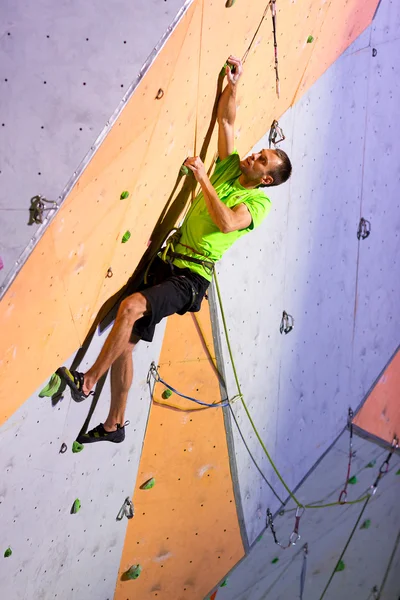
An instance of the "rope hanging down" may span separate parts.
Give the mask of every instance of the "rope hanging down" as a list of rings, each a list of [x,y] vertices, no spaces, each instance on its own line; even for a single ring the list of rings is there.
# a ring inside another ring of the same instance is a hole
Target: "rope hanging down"
[[[299,508],[304,508],[294,495],[283,479],[271,457],[256,427],[245,402],[243,396],[240,385],[229,338],[225,315],[223,308],[221,295],[217,276],[215,271],[214,273],[214,277],[218,299],[222,318],[226,341],[234,375],[239,397],[256,436],[274,471],[284,487]]]
[[[375,481],[370,488],[372,491],[368,496],[350,535],[342,552],[328,581],[319,599],[319,600],[323,600],[326,593],[338,568],[339,564],[342,560],[347,549],[357,529],[359,523],[371,498],[376,492],[379,483],[382,477],[388,472],[390,460],[394,452],[398,447],[398,439],[394,438],[391,449],[386,459],[382,464],[379,470],[378,476]]]

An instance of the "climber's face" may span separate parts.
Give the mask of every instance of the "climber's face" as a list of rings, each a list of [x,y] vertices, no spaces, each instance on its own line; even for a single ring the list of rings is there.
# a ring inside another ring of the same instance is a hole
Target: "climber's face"
[[[259,152],[253,153],[240,162],[240,169],[247,183],[257,185],[261,183],[269,186],[273,181],[273,177],[270,173],[279,165],[280,161],[274,150],[268,149],[264,149]]]

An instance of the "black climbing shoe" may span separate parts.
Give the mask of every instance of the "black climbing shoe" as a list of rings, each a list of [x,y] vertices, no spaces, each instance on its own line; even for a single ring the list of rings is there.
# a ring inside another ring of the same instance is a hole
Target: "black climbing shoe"
[[[73,398],[76,402],[80,402],[88,398],[89,396],[94,395],[93,391],[89,392],[86,396],[82,390],[84,381],[84,374],[76,371],[71,371],[65,367],[60,367],[62,368],[57,369],[56,374],[69,386],[71,390],[71,394]]]
[[[109,441],[115,443],[120,443],[124,441],[125,437],[125,426],[129,425],[129,421],[125,421],[124,425],[117,424],[117,429],[111,432],[107,432],[104,428],[102,422],[98,426],[84,434],[80,435],[77,439],[78,443],[85,444],[92,443],[102,441]]]

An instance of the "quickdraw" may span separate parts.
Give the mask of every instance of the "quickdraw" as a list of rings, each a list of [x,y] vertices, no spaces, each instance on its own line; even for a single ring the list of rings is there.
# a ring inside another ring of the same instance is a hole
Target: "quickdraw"
[[[52,210],[58,208],[58,204],[54,201],[50,201],[40,195],[37,195],[31,199],[31,205],[29,209],[30,213],[30,217],[28,225],[32,225],[34,223],[39,224],[43,224],[43,215],[44,211]],[[48,208],[45,207],[45,203],[53,205]]]
[[[378,476],[375,481],[370,487],[372,491],[371,496],[375,495],[380,479],[388,472],[389,468],[389,463],[394,452],[399,446],[399,441],[397,437],[393,438],[391,449],[386,459],[382,464],[379,470]]]
[[[280,331],[281,335],[283,333],[287,334],[293,329],[294,325],[294,318],[285,311],[283,311],[280,327]]]
[[[361,218],[359,224],[357,235],[358,240],[363,239],[363,240],[367,238],[370,235],[371,231],[371,223],[367,220],[363,218]]]
[[[275,146],[279,143],[285,140],[285,136],[282,129],[279,125],[278,121],[274,120],[272,123],[269,134],[269,148],[271,148],[272,144]],[[278,137],[279,135],[279,139],[277,139]]]
[[[285,550],[295,545],[301,539],[301,535],[299,533],[300,520],[304,513],[306,509],[302,506],[298,506],[296,510],[295,521],[294,529],[289,538],[289,543],[286,545],[284,545],[278,541],[274,526],[272,514],[269,508],[267,510],[267,521],[266,528],[270,527],[274,540],[274,542],[284,550]]]
[[[280,96],[280,84],[278,70],[278,49],[277,45],[276,26],[276,0],[271,0],[270,4],[271,8],[273,28],[274,48],[274,52],[275,66],[274,66],[276,77],[276,92],[278,99]]]
[[[339,501],[338,499],[339,504],[345,504],[347,499],[347,489],[350,477],[352,459],[355,455],[352,445],[353,441],[353,427],[352,420],[354,415],[352,410],[353,409],[349,408],[348,413],[348,426],[350,431],[349,446],[349,459],[346,480],[345,487],[341,492],[339,496]]]
[[[134,516],[134,507],[133,503],[128,496],[126,498],[116,518],[117,521],[121,521],[125,515],[127,519],[132,519]]]

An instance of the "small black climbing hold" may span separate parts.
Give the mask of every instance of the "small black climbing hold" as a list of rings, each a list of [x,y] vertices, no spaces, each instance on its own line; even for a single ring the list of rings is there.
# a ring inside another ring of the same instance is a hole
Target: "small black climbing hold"
[[[160,88],[157,93],[156,98],[157,99],[161,99],[164,95],[164,91]]]
[[[67,450],[67,445],[64,443],[63,442],[60,448],[59,453],[63,453],[62,454],[66,452]]]
[[[377,49],[375,48],[373,48],[372,51],[372,56],[375,57],[376,57],[377,53]]]

